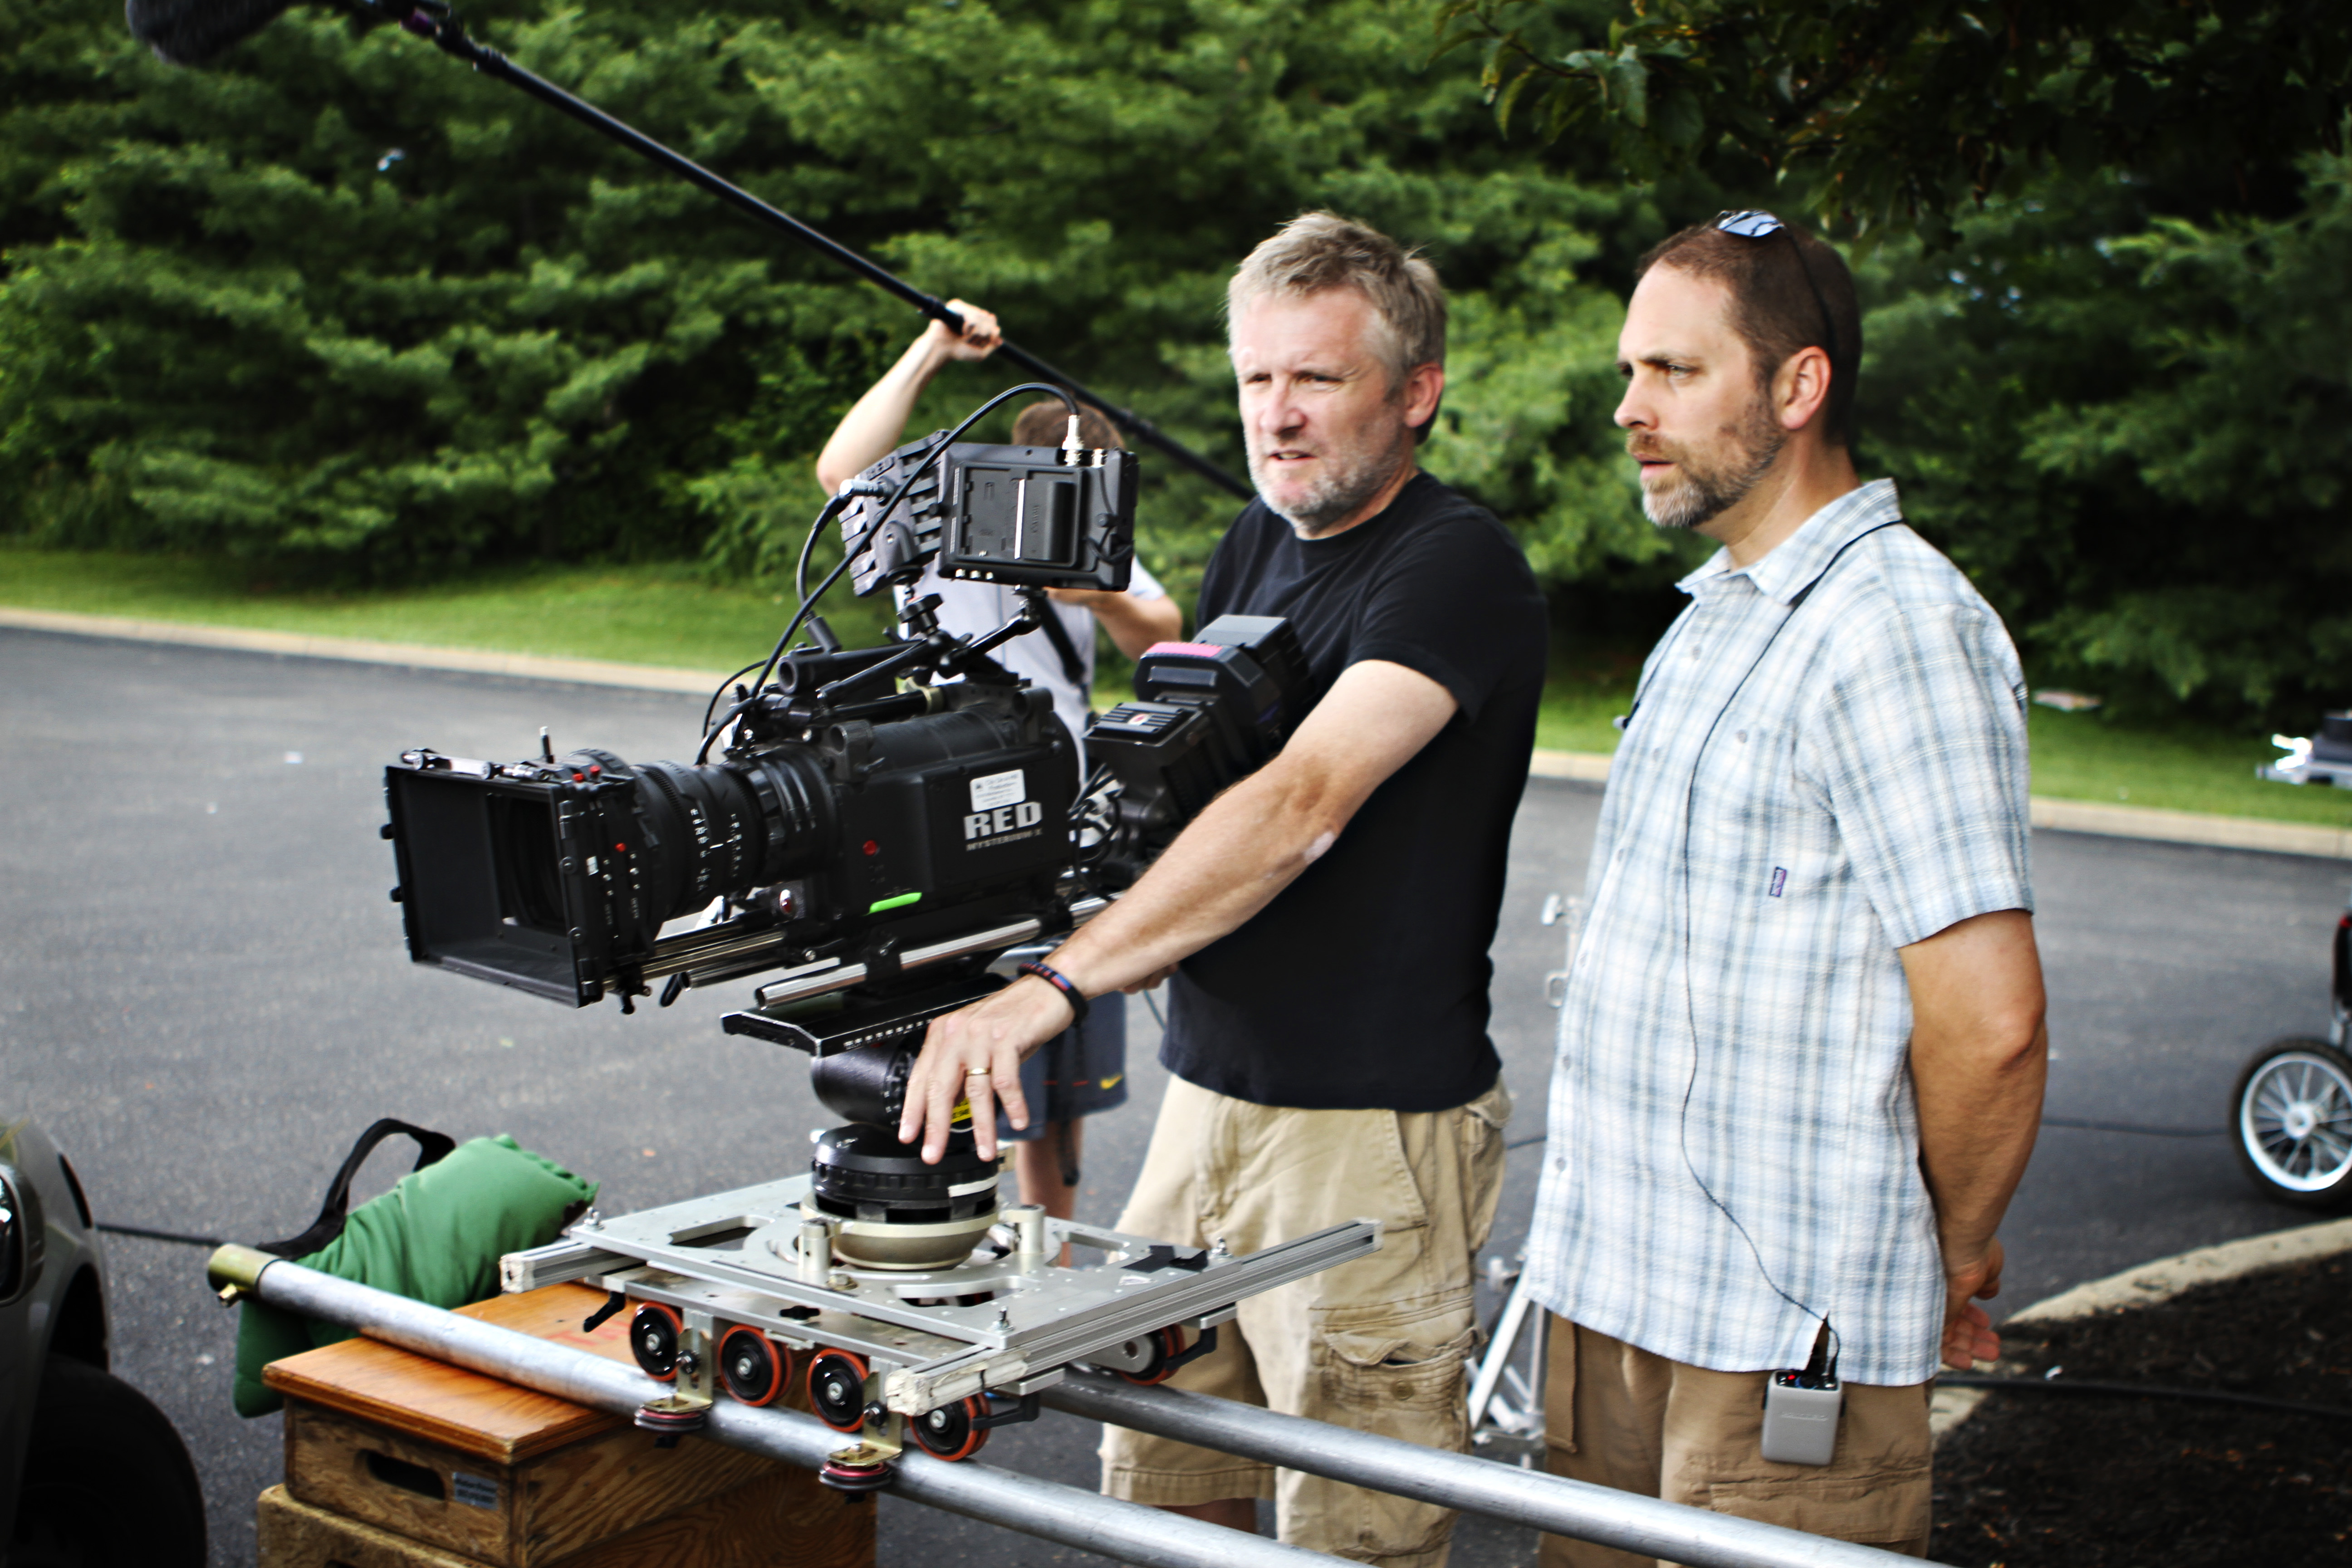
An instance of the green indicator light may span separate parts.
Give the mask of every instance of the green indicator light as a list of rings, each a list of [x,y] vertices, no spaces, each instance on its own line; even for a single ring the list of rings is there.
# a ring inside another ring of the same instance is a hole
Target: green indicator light
[[[873,903],[869,908],[869,914],[878,913],[916,903],[924,896],[919,892],[909,892]]]

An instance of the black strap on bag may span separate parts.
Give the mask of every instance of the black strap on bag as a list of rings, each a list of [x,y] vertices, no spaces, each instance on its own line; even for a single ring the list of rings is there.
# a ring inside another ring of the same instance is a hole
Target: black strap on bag
[[[351,1184],[369,1155],[385,1139],[401,1133],[413,1138],[419,1147],[419,1155],[412,1170],[421,1170],[436,1163],[453,1151],[457,1144],[449,1136],[387,1117],[375,1121],[360,1137],[331,1181],[315,1222],[299,1235],[284,1240],[259,1244],[258,1249],[286,1258],[302,1258],[324,1248],[341,1236],[347,1221]]]

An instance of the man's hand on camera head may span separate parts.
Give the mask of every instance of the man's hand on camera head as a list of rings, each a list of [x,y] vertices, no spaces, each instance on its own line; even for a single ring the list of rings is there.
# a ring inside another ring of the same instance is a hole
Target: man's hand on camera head
[[[925,336],[936,352],[953,361],[976,362],[987,359],[1003,341],[1000,322],[993,313],[961,300],[950,300],[947,306],[962,319],[964,328],[961,335],[942,322],[935,321],[929,325]]]
[[[995,1158],[997,1106],[1015,1129],[1027,1129],[1030,1115],[1020,1086],[1020,1065],[1027,1055],[1070,1026],[1076,1015],[1070,1003],[1050,982],[1025,975],[989,997],[932,1021],[908,1079],[898,1136],[902,1143],[920,1142],[922,1160],[935,1164],[944,1153],[958,1101],[968,1099],[977,1153],[984,1160]]]

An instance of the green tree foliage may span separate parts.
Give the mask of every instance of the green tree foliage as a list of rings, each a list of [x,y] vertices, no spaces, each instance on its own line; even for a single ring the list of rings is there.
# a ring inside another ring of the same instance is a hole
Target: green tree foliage
[[[360,31],[339,17],[296,13],[212,71],[170,70],[126,44],[106,9],[44,1],[14,8],[4,161],[20,192],[28,163],[47,174],[12,203],[0,319],[0,451],[26,526],[54,539],[219,547],[256,554],[356,562],[388,574],[512,551],[589,543],[627,553],[673,549],[686,471],[705,461],[756,390],[751,361],[722,346],[732,331],[766,338],[777,376],[801,369],[775,326],[793,305],[761,248],[680,190],[601,179],[606,163],[578,132],[386,30]],[[752,95],[710,90],[736,68],[709,24],[624,26],[636,45],[615,65],[576,15],[551,14],[520,30],[533,53],[569,75],[608,68],[607,91],[719,150],[785,142]]]
[[[2352,96],[2352,7],[2315,0],[2060,0],[2034,5],[1947,0],[1453,0],[1436,6],[1439,53],[1483,54],[1483,84],[1507,141],[1597,183],[1612,174],[1644,181],[1678,222],[1747,204],[1811,211],[1830,229],[1858,237],[1870,351],[1861,389],[1864,467],[1902,481],[1907,512],[1962,564],[2007,617],[2037,678],[2090,684],[2126,711],[2189,708],[2245,723],[2309,724],[2312,708],[2352,696],[2352,211],[2344,144]]]
[[[2003,610],[2044,679],[2076,679],[2144,710],[2184,704],[2215,715],[2308,727],[2314,708],[2352,698],[2352,160],[2325,156],[2310,166],[2306,209],[2288,219],[2234,218],[2202,226],[2151,209],[2152,192],[2117,174],[2052,179],[1962,220],[1950,249],[1893,246],[1867,264],[1869,362],[1861,385],[1866,458],[1903,479],[1906,508]]]
[[[1870,312],[1862,455],[2010,617],[2038,679],[2076,680],[2139,703],[2305,721],[2314,702],[2352,698],[2350,179],[2312,114],[2342,87],[2341,16],[2256,0],[2221,32],[2203,0],[2024,7],[1973,45],[1960,8],[1654,3],[1646,19],[1588,0],[1514,14],[1552,59],[1608,45],[1614,83],[1580,110],[1566,78],[1542,109],[1571,132],[1544,158],[1496,133],[1469,54],[1429,61],[1425,0],[716,0],[687,16],[646,0],[481,0],[476,33],[937,292],[989,303],[1022,341],[1240,468],[1218,309],[1232,262],[1292,213],[1329,205],[1427,247],[1454,290],[1451,384],[1427,463],[1509,519],[1564,608],[1640,637],[1688,553],[1642,521],[1612,426],[1613,341],[1635,257],[1672,226],[1825,170],[1858,218],[1934,199],[1954,226],[1931,243],[1897,226],[1859,263]],[[159,66],[90,0],[0,0],[0,530],[51,542],[226,552],[310,574],[408,578],[485,560],[706,556],[733,570],[788,562],[817,500],[809,460],[836,416],[918,328],[912,313],[527,99],[410,39],[331,11],[298,11],[205,71]],[[1749,60],[1844,60],[1851,83],[1752,146],[1731,122],[1762,79],[1702,79],[1729,54],[1666,54],[1656,27],[1756,19]],[[1228,497],[1160,464],[1141,511],[1147,558],[1185,586],[1234,510]],[[942,425],[1010,377],[992,365],[943,375],[923,416]],[[1652,144],[1693,111],[1704,121],[1680,170]],[[2159,60],[2149,109],[2114,62]],[[1920,153],[1865,168],[1876,135]],[[1967,157],[1927,143],[1990,124]],[[1661,174],[1625,190],[1617,158]]]
[[[200,547],[388,577],[510,556],[711,554],[736,565],[787,560],[817,500],[808,463],[833,419],[920,325],[907,308],[779,241],[507,87],[473,76],[417,40],[331,12],[297,11],[203,71],[164,68],[123,39],[115,12],[84,0],[0,0],[0,525],[55,541]],[[1661,571],[1666,551],[1633,508],[1609,424],[1615,301],[1584,275],[1627,232],[1657,226],[1638,200],[1533,166],[1495,142],[1467,61],[1425,69],[1422,10],[1401,0],[718,0],[688,16],[647,0],[487,0],[467,16],[475,34],[936,292],[985,301],[1020,340],[1240,468],[1218,308],[1231,265],[1276,224],[1309,205],[1337,206],[1426,247],[1455,291],[1453,383],[1429,464],[1496,504],[1554,580]],[[1229,497],[1163,471],[1145,497],[1146,552],[1188,578],[1233,510]],[[944,378],[928,412],[943,421],[1008,378],[990,366]]]
[[[2294,161],[2315,149],[2342,151],[2344,117],[2352,105],[2352,10],[2338,0],[1449,0],[1437,10],[1442,48],[1483,46],[1486,88],[1506,126],[1524,118],[1553,142],[1570,135],[1605,140],[1616,163],[1638,179],[1704,163],[1734,179],[1794,176],[1830,223],[1863,233],[1897,226],[1944,242],[1953,213],[1991,196],[2020,195],[2027,180],[2055,163],[2078,175],[2098,168],[2204,170],[2221,205],[2245,207],[2291,195]]]

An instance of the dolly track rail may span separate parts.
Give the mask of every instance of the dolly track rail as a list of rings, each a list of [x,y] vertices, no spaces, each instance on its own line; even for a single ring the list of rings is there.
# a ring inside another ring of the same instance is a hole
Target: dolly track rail
[[[1204,1395],[1162,1387],[1138,1387],[1102,1374],[1076,1372],[1041,1395],[1045,1405],[1073,1414],[1386,1492],[1699,1568],[1892,1568],[1921,1560],[1772,1525],[1357,1431]]]
[[[1891,1568],[1918,1560],[1784,1529],[1173,1390],[1131,1386],[1107,1377],[1076,1374],[1045,1394],[1045,1402],[1068,1413],[1176,1437],[1321,1476],[1705,1568]],[[243,1247],[225,1247],[212,1257],[211,1279],[293,1312],[348,1326],[375,1339],[598,1409],[625,1414],[669,1391],[621,1363],[320,1273]],[[1301,1568],[1334,1558],[973,1462],[944,1463],[912,1451],[899,1460],[892,1494],[1150,1568]],[[807,1415],[721,1401],[712,1408],[708,1434],[714,1441],[813,1468],[845,1439]]]
[[[215,1285],[235,1285],[272,1306],[352,1328],[374,1339],[597,1409],[625,1415],[673,1391],[620,1363],[338,1279],[239,1246],[215,1252],[209,1269]],[[1308,1568],[1338,1559],[971,1461],[945,1463],[911,1449],[898,1459],[889,1494],[1148,1568]],[[812,1470],[850,1440],[805,1415],[721,1400],[710,1409],[707,1437]]]

